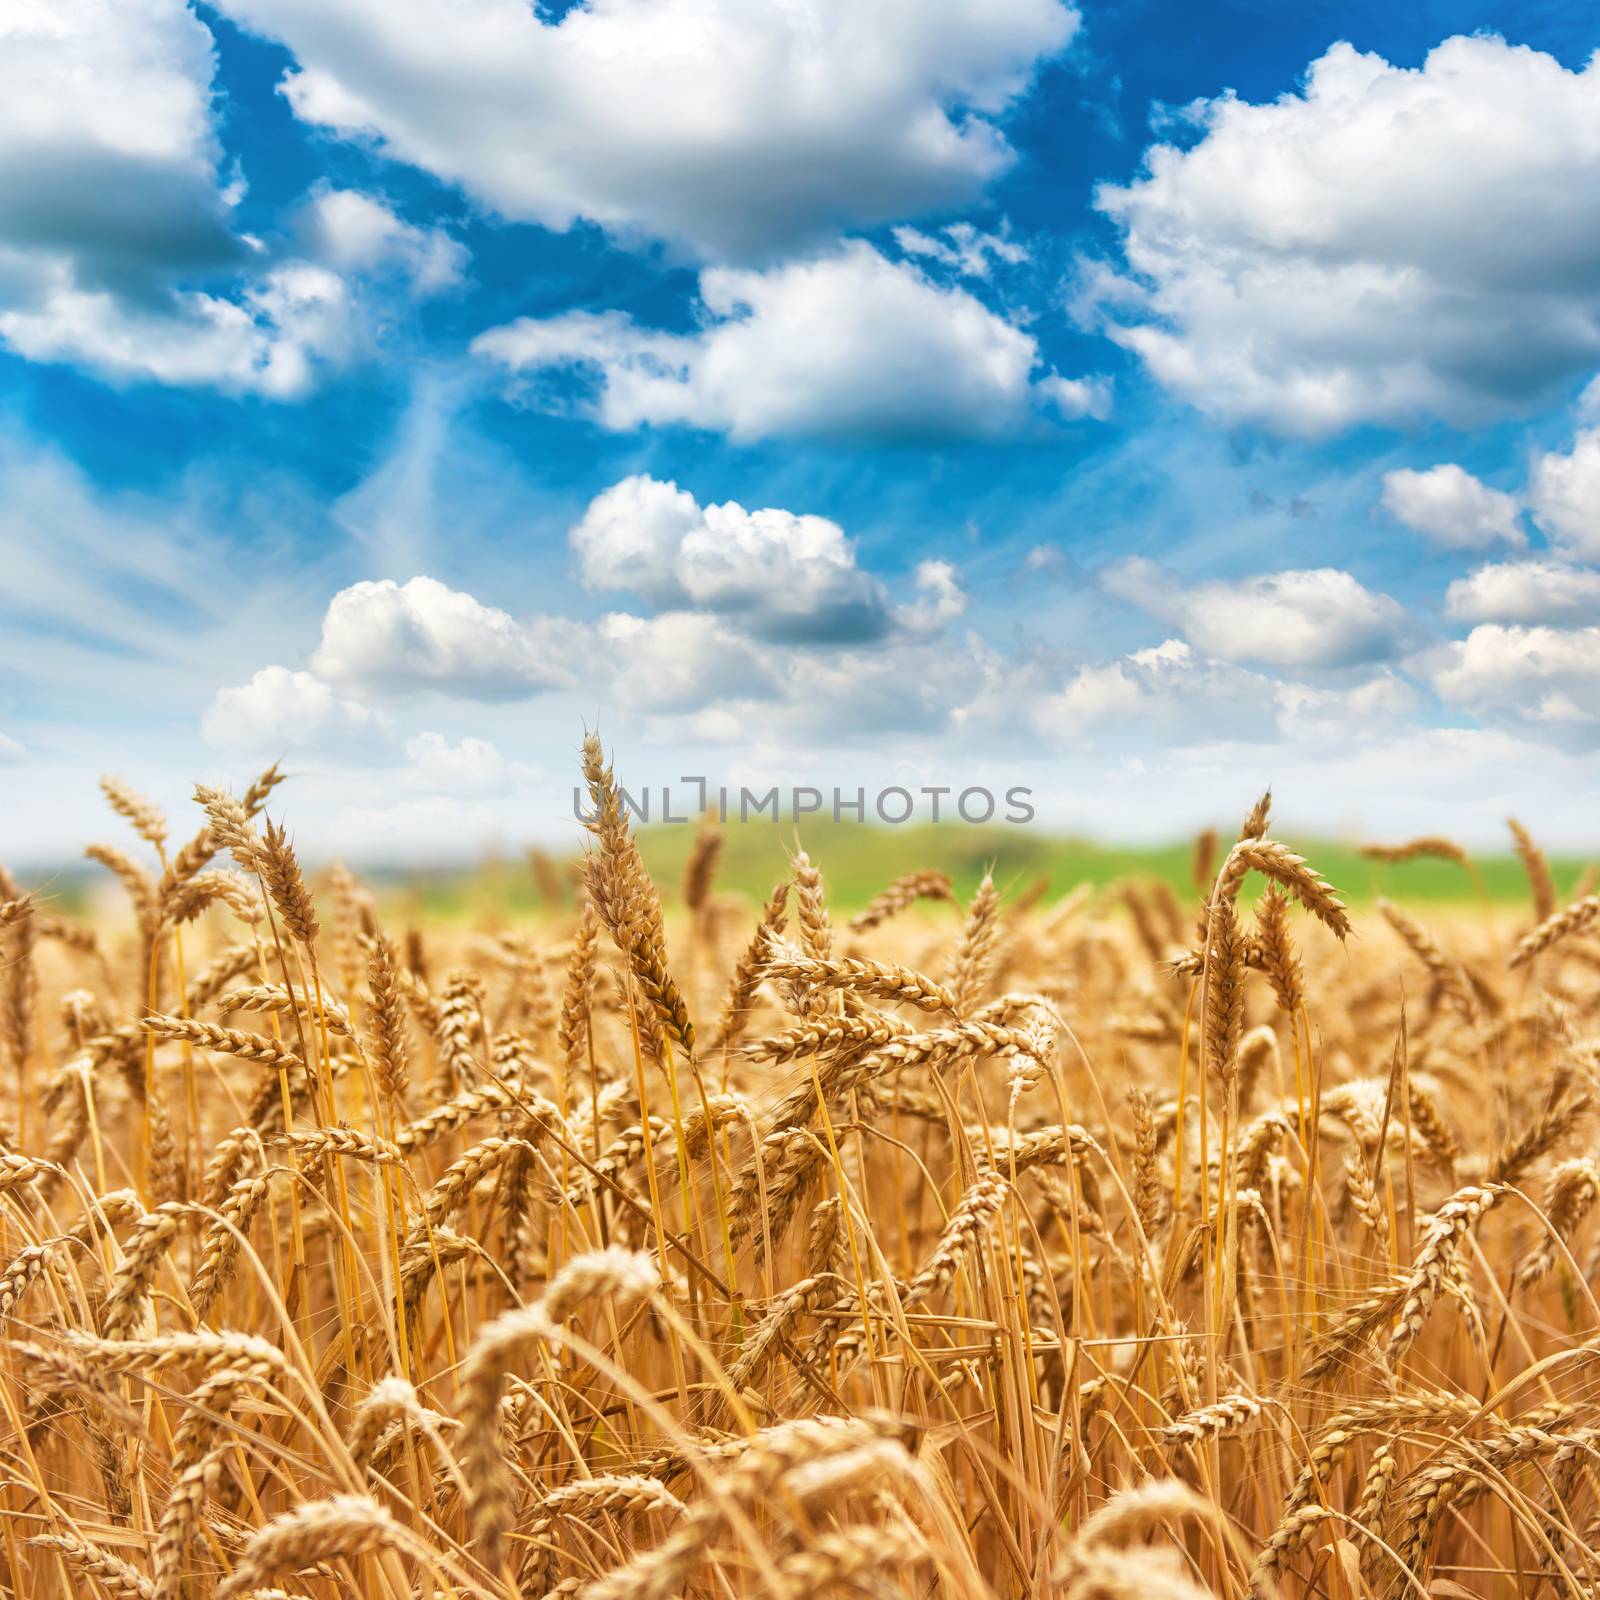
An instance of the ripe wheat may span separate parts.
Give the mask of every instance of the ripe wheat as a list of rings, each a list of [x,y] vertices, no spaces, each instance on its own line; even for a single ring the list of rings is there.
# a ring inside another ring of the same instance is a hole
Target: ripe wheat
[[[1362,1594],[1591,1594],[1600,1563],[1594,1356],[1600,1345],[1600,1158],[1591,1109],[1600,1054],[1599,899],[1557,885],[1533,837],[1512,823],[1530,899],[1519,929],[1387,903],[1353,910],[1308,861],[1271,835],[1271,796],[1195,843],[1193,898],[1147,882],[1008,898],[986,877],[966,901],[937,866],[896,879],[851,916],[830,905],[825,863],[798,852],[762,906],[722,893],[720,826],[700,822],[679,893],[651,880],[604,750],[592,736],[580,756],[593,810],[581,869],[538,858],[541,914],[526,925],[412,921],[343,868],[309,872],[276,814],[276,768],[239,793],[204,787],[190,828],[114,778],[103,794],[132,837],[87,851],[125,906],[89,925],[0,868],[0,1488],[4,1592],[208,1600],[238,1596],[805,1600],[830,1592],[982,1600]],[[1368,856],[1472,863],[1449,839],[1423,836]]]

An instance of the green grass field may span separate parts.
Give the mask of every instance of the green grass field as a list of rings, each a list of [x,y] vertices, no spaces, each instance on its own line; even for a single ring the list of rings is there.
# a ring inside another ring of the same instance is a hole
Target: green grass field
[[[825,873],[833,903],[842,910],[859,907],[894,878],[919,868],[947,870],[963,897],[974,888],[989,867],[1008,896],[1017,894],[1047,879],[1046,899],[1056,899],[1085,881],[1099,888],[1125,878],[1161,879],[1183,895],[1194,892],[1192,842],[1146,848],[1113,846],[1050,835],[1029,828],[915,824],[894,828],[813,820],[802,829],[800,841]],[[1387,894],[1406,901],[1470,907],[1481,902],[1512,903],[1526,899],[1527,887],[1521,864],[1511,852],[1475,856],[1478,880],[1451,862],[1427,859],[1392,866],[1362,858],[1351,845],[1291,836],[1284,841],[1302,852],[1355,905]],[[512,914],[538,909],[542,897],[526,862],[508,860],[486,864],[480,871],[407,874],[403,880],[430,915],[464,914],[488,905]],[[783,873],[797,839],[793,827],[758,823],[729,824],[718,879],[721,888],[760,900]],[[688,825],[640,829],[639,843],[653,877],[669,892],[680,884],[695,829]],[[1552,859],[1557,885],[1564,892],[1578,882],[1586,864],[1582,859]],[[384,887],[400,885],[401,876],[383,875]]]

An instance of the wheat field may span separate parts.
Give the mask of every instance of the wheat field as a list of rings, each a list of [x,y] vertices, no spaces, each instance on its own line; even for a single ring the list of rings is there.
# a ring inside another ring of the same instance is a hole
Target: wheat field
[[[650,881],[597,738],[581,752],[594,810],[577,911],[510,925],[387,925],[383,903],[342,868],[307,876],[279,822],[276,769],[239,795],[203,788],[186,827],[114,779],[102,787],[131,836],[87,851],[125,890],[126,913],[77,921],[0,873],[0,1046],[6,1069],[0,1179],[0,1522],[4,1592],[132,1597],[559,1596],[614,1600],[866,1593],[910,1598],[1591,1595],[1600,1579],[1595,1079],[1600,1042],[1600,897],[1559,895],[1536,843],[1515,828],[1529,889],[1517,929],[1379,904],[1355,916],[1310,863],[1274,840],[1265,796],[1232,839],[1198,841],[1192,902],[1149,883],[1006,903],[988,881],[962,906],[934,867],[897,881],[857,915],[830,914],[825,864],[801,853],[761,907],[718,889],[719,829],[703,825],[681,886]],[[1471,863],[1446,839],[1377,850]]]

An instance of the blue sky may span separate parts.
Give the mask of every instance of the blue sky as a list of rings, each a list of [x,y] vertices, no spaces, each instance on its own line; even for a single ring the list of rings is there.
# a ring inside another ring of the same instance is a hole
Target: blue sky
[[[196,779],[244,781],[275,757],[298,775],[285,804],[307,846],[374,859],[457,854],[565,833],[574,742],[597,721],[634,781],[1030,784],[1048,824],[1146,838],[1233,816],[1270,780],[1291,823],[1370,835],[1439,827],[1490,840],[1512,809],[1551,842],[1592,845],[1600,766],[1600,190],[1600,38],[1589,6],[1221,5],[1209,8],[1051,0],[595,0],[589,7],[447,0],[22,0],[0,23],[0,850],[20,860],[65,858],[99,824],[94,777],[111,769],[176,805]]]

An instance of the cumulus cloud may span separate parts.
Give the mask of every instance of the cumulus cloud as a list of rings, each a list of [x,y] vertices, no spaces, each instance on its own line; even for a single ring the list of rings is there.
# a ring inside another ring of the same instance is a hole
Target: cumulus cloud
[[[432,578],[418,576],[401,585],[391,580],[360,582],[335,594],[323,619],[320,642],[310,662],[319,677],[361,693],[380,696],[405,696],[432,691],[481,700],[515,700],[573,682],[568,663],[576,631],[548,617],[522,622]]]
[[[12,251],[71,261],[85,291],[159,282],[174,263],[201,270],[235,262],[245,251],[229,226],[230,197],[216,179],[219,150],[212,125],[210,91],[214,51],[210,32],[182,0],[24,0],[0,18],[0,240]],[[14,257],[0,257],[0,279],[18,269]]]
[[[1236,766],[1241,752],[1257,760],[1270,751],[1276,761],[1290,748],[1336,739],[1350,745],[1367,743],[1411,723],[1419,700],[1414,686],[1386,667],[1365,676],[1348,674],[1338,683],[1312,683],[1217,657],[1176,638],[1128,654],[1067,666],[1045,659],[991,661],[986,692],[958,714],[958,723],[980,730],[997,716],[1013,724],[1021,718],[1034,735],[1049,743],[1121,755],[1142,766],[1159,755],[1165,763],[1186,750],[1210,749]]]
[[[659,610],[653,618],[613,612],[593,625],[595,667],[619,702],[653,715],[661,737],[733,738],[754,719],[796,737],[848,740],[948,727],[953,708],[972,696],[982,656],[972,641],[948,639],[945,631],[966,612],[966,597],[956,568],[946,560],[924,559],[911,573],[911,599],[894,605],[883,583],[858,565],[854,543],[830,520],[772,508],[750,511],[735,503],[703,506],[679,486],[640,475],[623,480],[595,498],[570,536],[582,580],[592,590],[626,590]]]
[[[854,547],[834,522],[778,510],[748,511],[734,503],[702,507],[675,485],[635,476],[598,496],[571,535],[581,575],[593,589],[628,589],[656,610],[652,616],[617,610],[590,620],[548,615],[517,617],[430,577],[359,582],[333,595],[305,670],[266,667],[247,684],[219,692],[205,717],[205,733],[215,743],[254,750],[382,735],[394,761],[407,734],[397,782],[415,792],[484,795],[502,791],[523,773],[484,738],[417,730],[418,707],[439,701],[518,702],[543,692],[575,691],[597,700],[563,701],[575,717],[613,706],[672,738],[713,726],[738,729],[756,715],[770,728],[847,739],[948,725],[951,708],[971,693],[976,646],[942,637],[966,609],[965,593],[953,564],[928,558],[914,568],[907,602],[893,606],[881,584],[857,565]]]
[[[1520,522],[1520,508],[1515,496],[1490,488],[1458,465],[1443,464],[1424,471],[1401,469],[1384,474],[1381,506],[1400,522],[1421,533],[1431,543],[1445,549],[1478,550],[1502,542],[1521,547],[1527,541]]]
[[[1465,640],[1454,642],[1434,654],[1430,666],[1431,682],[1440,699],[1486,720],[1525,725],[1558,741],[1591,743],[1600,738],[1600,626],[1570,629],[1488,623],[1474,628]]]
[[[674,484],[642,474],[629,476],[596,496],[569,534],[569,543],[577,558],[585,586],[602,590],[628,590],[655,603],[682,603],[685,591],[676,569],[683,540],[704,526],[702,511],[694,497]]]
[[[348,355],[352,335],[350,294],[343,280],[304,260],[261,264],[258,247],[231,229],[237,189],[222,182],[211,110],[213,47],[210,32],[182,0],[62,0],[62,4],[15,6],[0,24],[0,340],[28,360],[82,364],[113,381],[211,385],[283,399],[304,393],[319,365]],[[218,290],[198,286],[213,279],[226,280]]]
[[[687,612],[669,612],[649,619],[619,612],[602,617],[594,627],[599,660],[619,702],[651,712],[691,713],[720,701],[760,702],[780,695],[780,682],[773,663],[751,641],[707,618]]]
[[[1294,682],[1281,682],[1275,687],[1280,732],[1297,740],[1367,739],[1408,719],[1418,706],[1417,691],[1394,672],[1382,671],[1349,687],[1334,689]]]
[[[859,566],[854,544],[834,521],[772,507],[751,511],[734,502],[703,506],[675,483],[635,474],[597,495],[568,536],[585,586],[600,591],[628,591],[661,610],[699,610],[726,617],[753,636],[789,643],[850,643],[882,638],[895,623],[926,630],[960,614],[962,602],[955,570],[944,562],[925,562],[914,576],[920,599],[897,613],[889,604],[883,584]]]
[[[219,748],[267,755],[310,748],[332,749],[348,757],[382,742],[386,732],[382,718],[368,707],[339,695],[331,685],[311,673],[275,665],[259,669],[247,683],[218,690],[203,717],[202,733],[207,742]]]
[[[594,390],[588,409],[609,430],[677,424],[724,432],[741,441],[789,435],[916,439],[994,436],[1013,429],[1039,404],[1070,417],[1104,414],[1109,392],[1096,380],[1069,380],[1041,370],[1037,341],[960,288],[937,285],[910,264],[892,262],[859,240],[820,256],[764,270],[710,268],[699,276],[704,326],[691,335],[642,328],[623,313],[572,312],[546,319],[524,318],[478,336],[472,350],[520,374],[575,370],[588,375]]]
[[[1579,433],[1570,453],[1541,453],[1535,457],[1530,476],[1529,499],[1536,522],[1562,551],[1580,560],[1600,560],[1600,427]]]
[[[465,251],[439,230],[412,227],[369,196],[321,189],[302,213],[303,255],[246,235],[233,226],[243,179],[225,176],[213,121],[214,46],[209,30],[184,0],[63,0],[54,5],[24,3],[0,18],[0,342],[27,360],[81,365],[109,382],[201,386],[289,401],[307,394],[323,371],[349,362],[364,348],[370,316],[363,279],[400,279],[414,293],[432,293],[460,277]]]
[[[1205,739],[1244,736],[1271,726],[1276,709],[1271,682],[1261,674],[1201,654],[1184,640],[1170,639],[1158,645],[1109,660],[1082,664],[1056,685],[1040,685],[1022,701],[1035,728],[1048,739],[1084,739],[1096,744],[1140,744],[1154,732],[1186,744],[1198,739],[1203,728]]]
[[[982,693],[994,690],[1005,676],[1005,664],[973,634],[936,637],[907,633],[873,650],[838,651],[790,660],[786,676],[786,729],[795,737],[829,749],[842,737],[860,744],[896,737],[945,735],[954,728],[974,726],[966,710]],[[997,730],[1005,739],[1011,737],[1010,723]]]
[[[195,291],[175,292],[153,307],[125,301],[109,290],[79,288],[68,265],[56,262],[36,273],[34,291],[0,310],[0,338],[26,360],[83,364],[111,381],[210,386],[285,400],[305,394],[323,363],[341,361],[353,348],[352,304],[346,283],[327,270],[306,262],[286,262],[246,288],[237,300]]]
[[[439,227],[419,227],[403,220],[385,202],[355,190],[319,188],[306,205],[302,222],[310,252],[342,273],[399,271],[419,293],[431,294],[458,284],[465,270],[468,255],[464,246]]]
[[[1001,694],[1005,676],[1003,662],[973,637],[900,629],[881,641],[827,648],[759,642],[702,613],[666,612],[648,619],[624,613],[604,616],[594,625],[593,674],[616,704],[645,714],[652,739],[669,744],[692,740],[747,745],[754,729],[789,746],[809,745],[820,749],[947,732],[962,721],[963,709],[986,687]]]
[[[1544,560],[1485,565],[1451,583],[1445,596],[1446,615],[1464,622],[1565,623],[1600,620],[1600,571]]]
[[[1302,89],[1260,106],[1227,94],[1187,108],[1199,136],[1189,147],[1154,145],[1137,180],[1100,188],[1096,203],[1120,228],[1126,271],[1086,270],[1080,307],[1140,357],[1160,383],[1204,411],[1289,432],[1323,434],[1366,421],[1396,422],[1430,414],[1464,422],[1528,406],[1600,360],[1600,59],[1572,72],[1548,55],[1486,36],[1448,38],[1414,70],[1337,43],[1311,65]]]
[[[1535,452],[1523,499],[1488,487],[1457,465],[1441,465],[1425,471],[1402,470],[1385,473],[1381,503],[1384,509],[1440,547],[1465,550],[1484,549],[1499,541],[1520,547],[1527,542],[1519,520],[1523,501],[1559,556],[1576,560],[1600,560],[1600,427],[1579,430],[1568,452]],[[1507,578],[1514,572],[1528,577],[1538,564],[1515,564],[1486,570]],[[1545,565],[1543,573],[1563,570]]]
[[[615,0],[567,8],[552,21],[524,0],[404,0],[378,7],[361,0],[224,0],[220,8],[243,25],[285,43],[298,60],[282,88],[301,119],[381,149],[463,188],[503,216],[561,229],[584,217],[618,233],[669,239],[707,258],[739,258],[809,245],[835,231],[961,204],[1008,165],[1012,155],[994,119],[1026,86],[1036,62],[1064,47],[1077,28],[1077,13],[1061,0],[816,0],[756,8],[737,0]]]
[[[1384,659],[1396,653],[1410,632],[1406,611],[1391,597],[1370,591],[1348,573],[1331,567],[1251,576],[1234,582],[1210,581],[1189,586],[1148,559],[1132,557],[1103,568],[1100,581],[1109,592],[1182,629],[1187,639],[1206,655],[1225,661],[1253,661],[1293,669],[1343,668]]]

